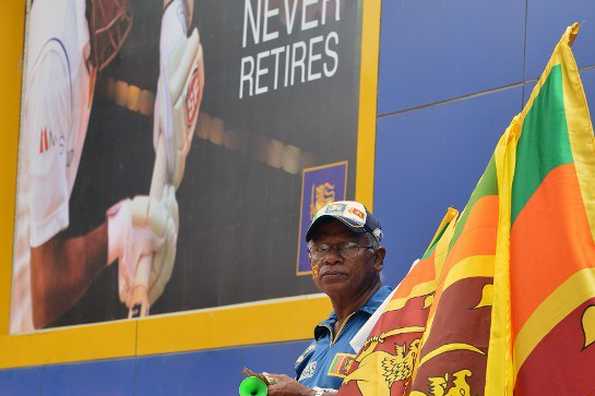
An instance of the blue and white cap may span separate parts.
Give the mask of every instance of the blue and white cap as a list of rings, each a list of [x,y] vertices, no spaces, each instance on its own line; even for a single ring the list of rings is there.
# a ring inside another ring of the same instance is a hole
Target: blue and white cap
[[[314,216],[306,234],[306,242],[310,241],[314,231],[324,218],[329,218],[336,219],[342,223],[354,233],[369,233],[376,238],[377,242],[381,242],[383,235],[382,229],[380,223],[366,208],[362,203],[355,201],[336,201],[323,206]]]

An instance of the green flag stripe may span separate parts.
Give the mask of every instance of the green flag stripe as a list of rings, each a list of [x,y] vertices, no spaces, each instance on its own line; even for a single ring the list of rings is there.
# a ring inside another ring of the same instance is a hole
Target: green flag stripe
[[[449,251],[454,246],[460,235],[471,211],[475,203],[481,198],[488,195],[498,195],[498,190],[495,161],[493,156],[492,156],[483,174],[479,180],[465,207],[457,224],[451,241],[449,247]]]
[[[511,222],[514,222],[520,212],[547,174],[554,168],[560,165],[573,162],[572,154],[568,136],[567,123],[565,115],[562,76],[562,70],[559,64],[552,68],[548,77],[535,100],[524,121],[520,138],[517,147],[517,153],[515,173],[512,195]]]
[[[445,231],[448,227],[447,223],[437,234],[435,238],[433,239],[428,247],[424,253],[422,257],[422,259],[426,259],[432,255],[434,251],[438,241],[440,240]]]

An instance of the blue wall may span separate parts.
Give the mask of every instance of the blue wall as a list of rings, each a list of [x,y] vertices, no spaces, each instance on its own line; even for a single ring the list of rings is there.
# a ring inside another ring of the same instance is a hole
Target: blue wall
[[[384,0],[383,4],[380,67],[375,193],[375,210],[384,225],[388,253],[385,278],[388,282],[397,282],[407,271],[411,262],[422,254],[447,207],[451,205],[462,211],[497,142],[514,115],[520,111],[564,29],[574,21],[584,22],[574,49],[592,111],[595,100],[595,5],[592,0],[508,0],[496,1],[459,0],[451,1],[417,0]]]
[[[7,370],[0,370],[0,395],[63,396],[124,396],[181,395],[232,396],[237,395],[237,387],[242,378],[241,369],[247,367],[260,371],[292,373],[294,360],[308,346],[305,341],[288,343],[200,352],[164,355],[144,358],[114,360],[75,364]]]
[[[383,5],[380,68],[375,193],[375,210],[384,225],[388,252],[385,279],[388,283],[398,282],[413,260],[421,254],[447,206],[462,208],[488,160],[498,138],[514,115],[520,110],[564,28],[575,20],[585,22],[574,48],[593,115],[595,99],[595,7],[592,0],[448,0],[384,0]],[[235,395],[242,367],[291,374],[294,359],[305,348],[306,342],[290,343],[140,358],[0,371],[0,395]]]

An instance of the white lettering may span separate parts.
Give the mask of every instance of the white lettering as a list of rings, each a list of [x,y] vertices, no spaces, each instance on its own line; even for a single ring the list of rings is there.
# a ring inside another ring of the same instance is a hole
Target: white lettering
[[[264,22],[263,33],[263,43],[268,41],[273,40],[279,37],[279,31],[268,32],[268,22],[270,18],[274,16],[279,15],[279,8],[275,8],[269,9],[269,0],[265,0]]]
[[[288,44],[286,47],[285,66],[285,70],[284,87],[287,87],[288,85],[289,73],[289,67],[290,51],[290,47]]]
[[[279,70],[279,55],[285,51],[285,47],[279,47],[270,51],[271,55],[275,55],[274,84],[273,90],[277,90],[278,86]]]
[[[292,53],[291,81],[291,85],[294,85],[295,79],[296,69],[299,67],[301,70],[300,74],[302,83],[304,82],[305,74],[305,66],[306,48],[306,44],[302,41],[294,43]],[[298,59],[296,55],[298,48],[301,49],[301,57]]]
[[[338,55],[336,51],[331,49],[329,44],[332,39],[335,43],[335,49],[339,42],[339,35],[334,31],[327,36],[325,43],[325,53],[334,60],[332,68],[328,68],[328,63],[325,62],[323,66],[325,77],[332,77],[336,73],[338,66]]]
[[[293,0],[293,4],[290,12],[289,3],[290,0],[284,0],[285,8],[285,17],[287,32],[288,36],[292,34],[295,21],[296,14],[297,8],[297,1],[299,0]]]
[[[239,94],[239,98],[242,99],[244,95],[244,84],[246,81],[249,85],[248,95],[251,96],[253,95],[253,82],[254,64],[254,60],[252,56],[248,56],[241,59],[241,74]],[[250,69],[246,73],[245,68],[246,64],[249,64]]]
[[[310,29],[315,28],[318,26],[318,20],[314,20],[306,21],[308,13],[308,12],[307,8],[312,5],[318,3],[318,0],[303,0],[302,13],[302,22],[301,27],[302,31],[305,31]]]
[[[321,19],[321,24],[324,25],[326,24],[327,4],[330,1],[336,1],[334,0],[322,0],[322,4]]]
[[[320,36],[314,37],[310,39],[308,63],[308,81],[313,81],[321,78],[321,72],[312,73],[313,63],[321,59],[322,55],[319,53],[313,54],[313,51],[315,44],[320,43],[324,40],[322,35]]]
[[[340,12],[341,4],[341,0],[336,0],[335,7],[335,19],[336,21],[340,21],[341,19]]]
[[[239,99],[270,93],[277,90],[335,76],[339,68],[340,37],[337,31],[332,31],[327,34],[321,34],[302,41],[261,51],[254,55],[248,55],[241,58],[239,87],[238,92]],[[274,32],[268,30],[271,25],[267,25],[267,20],[272,20],[282,12],[280,7],[271,13],[268,3],[274,0],[264,0],[264,18],[258,17],[256,13],[250,11],[255,5],[252,0],[247,0],[252,2],[246,9],[246,26],[245,33],[246,37],[251,36],[255,42],[273,40],[283,34],[278,30]],[[258,23],[259,18],[265,24],[261,26],[263,36],[258,37],[258,27],[250,22]],[[315,4],[315,0],[305,0],[310,8]],[[329,5],[329,16],[333,14],[331,5]],[[253,45],[250,39],[246,39],[247,44]],[[306,27],[312,20],[305,20]],[[323,24],[319,19],[318,26]],[[251,33],[247,32],[251,29]]]
[[[255,94],[256,95],[262,94],[268,92],[268,86],[260,87],[260,77],[268,74],[268,68],[264,67],[261,68],[261,59],[268,56],[270,52],[268,51],[264,51],[257,54],[256,67],[256,80],[255,87],[256,85]]]
[[[257,0],[258,5],[257,8],[257,18],[255,19],[251,0],[245,0],[245,8],[243,28],[243,37],[242,46],[244,49],[247,45],[247,34],[248,22],[250,22],[251,29],[253,42],[255,44],[259,44],[260,32],[261,8],[261,0]]]

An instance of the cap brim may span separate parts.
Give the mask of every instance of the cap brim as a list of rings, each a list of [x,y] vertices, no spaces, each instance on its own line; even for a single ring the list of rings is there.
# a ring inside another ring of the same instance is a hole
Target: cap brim
[[[333,219],[339,221],[347,227],[351,231],[355,233],[365,233],[369,231],[363,226],[357,227],[352,224],[346,219],[342,217],[329,214],[325,214],[317,218],[309,227],[305,239],[307,243],[312,239],[312,235],[316,229],[324,219]]]

